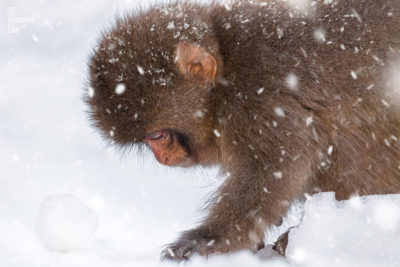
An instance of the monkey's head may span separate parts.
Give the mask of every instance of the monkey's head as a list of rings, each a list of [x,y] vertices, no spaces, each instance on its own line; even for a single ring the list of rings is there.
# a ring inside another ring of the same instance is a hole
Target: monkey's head
[[[213,86],[217,73],[217,46],[207,35],[197,33],[211,31],[205,22],[191,18],[176,18],[173,13],[167,15],[160,9],[152,9],[148,12],[118,20],[115,27],[103,34],[90,60],[89,92],[86,97],[92,119],[96,127],[100,129],[104,137],[119,145],[144,144],[148,145],[160,163],[171,166],[190,166],[198,163],[205,164],[201,155],[214,141],[214,107]],[[177,28],[183,29],[188,22],[191,28],[198,27],[196,32],[186,29],[177,37]]]

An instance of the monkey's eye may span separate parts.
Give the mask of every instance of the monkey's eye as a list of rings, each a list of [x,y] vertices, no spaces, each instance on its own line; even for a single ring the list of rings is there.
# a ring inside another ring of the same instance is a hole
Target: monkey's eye
[[[164,138],[166,134],[165,131],[156,131],[158,132],[154,132],[147,135],[147,138],[151,140],[158,140]]]

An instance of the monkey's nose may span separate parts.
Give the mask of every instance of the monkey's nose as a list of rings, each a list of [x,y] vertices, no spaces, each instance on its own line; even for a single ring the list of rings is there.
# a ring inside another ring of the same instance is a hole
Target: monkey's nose
[[[169,165],[168,162],[169,164],[169,160],[168,156],[162,154],[160,155],[156,155],[155,153],[156,160],[160,163],[164,165]]]
[[[168,157],[164,157],[163,163],[164,165],[168,165],[168,159],[169,161]]]

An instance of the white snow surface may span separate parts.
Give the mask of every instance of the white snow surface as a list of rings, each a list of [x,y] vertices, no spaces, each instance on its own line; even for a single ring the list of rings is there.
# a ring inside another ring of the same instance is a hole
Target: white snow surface
[[[116,12],[124,12],[149,3],[137,0],[26,1],[16,0],[4,0],[0,6],[3,15],[0,28],[0,144],[0,266],[57,266],[61,267],[80,266],[179,266],[175,263],[159,261],[159,255],[164,245],[174,240],[180,231],[194,227],[203,215],[200,211],[205,200],[223,180],[216,169],[196,169],[186,170],[160,166],[148,152],[139,155],[117,151],[108,146],[91,127],[81,98],[87,73],[87,58],[101,29],[111,23]],[[400,266],[400,195],[356,197],[348,201],[337,202],[331,192],[312,196],[304,205],[294,204],[282,227],[269,230],[266,241],[271,243],[290,226],[299,225],[290,232],[287,260],[273,255],[269,246],[255,256],[247,251],[224,256],[213,256],[208,259],[196,257],[186,266]]]
[[[399,266],[400,262],[399,246],[400,234],[400,195],[394,195],[355,197],[347,201],[336,201],[333,193],[323,193],[314,196],[309,200],[305,204],[302,220],[298,228],[293,228],[289,236],[287,251],[288,257],[304,266],[362,266],[366,267],[373,266]]]

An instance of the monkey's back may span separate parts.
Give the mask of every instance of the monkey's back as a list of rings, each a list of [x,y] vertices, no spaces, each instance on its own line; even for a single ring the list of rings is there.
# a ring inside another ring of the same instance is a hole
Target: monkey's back
[[[219,90],[221,107],[217,113],[220,123],[229,137],[226,146],[231,142],[248,147],[249,156],[257,158],[268,169],[272,158],[282,157],[281,166],[298,156],[298,151],[290,146],[305,140],[302,154],[310,159],[317,173],[312,190],[335,191],[338,198],[346,198],[352,191],[361,194],[400,192],[400,161],[399,145],[400,131],[399,95],[395,92],[396,87],[394,75],[400,75],[400,1],[344,0],[326,4],[319,0],[316,6],[310,8],[308,13],[287,8],[281,1],[272,1],[262,4],[235,4],[231,9],[219,8],[214,15],[214,29],[224,61],[224,84]],[[269,149],[271,143],[280,143],[282,148],[274,152]],[[234,127],[239,124],[243,127]]]

